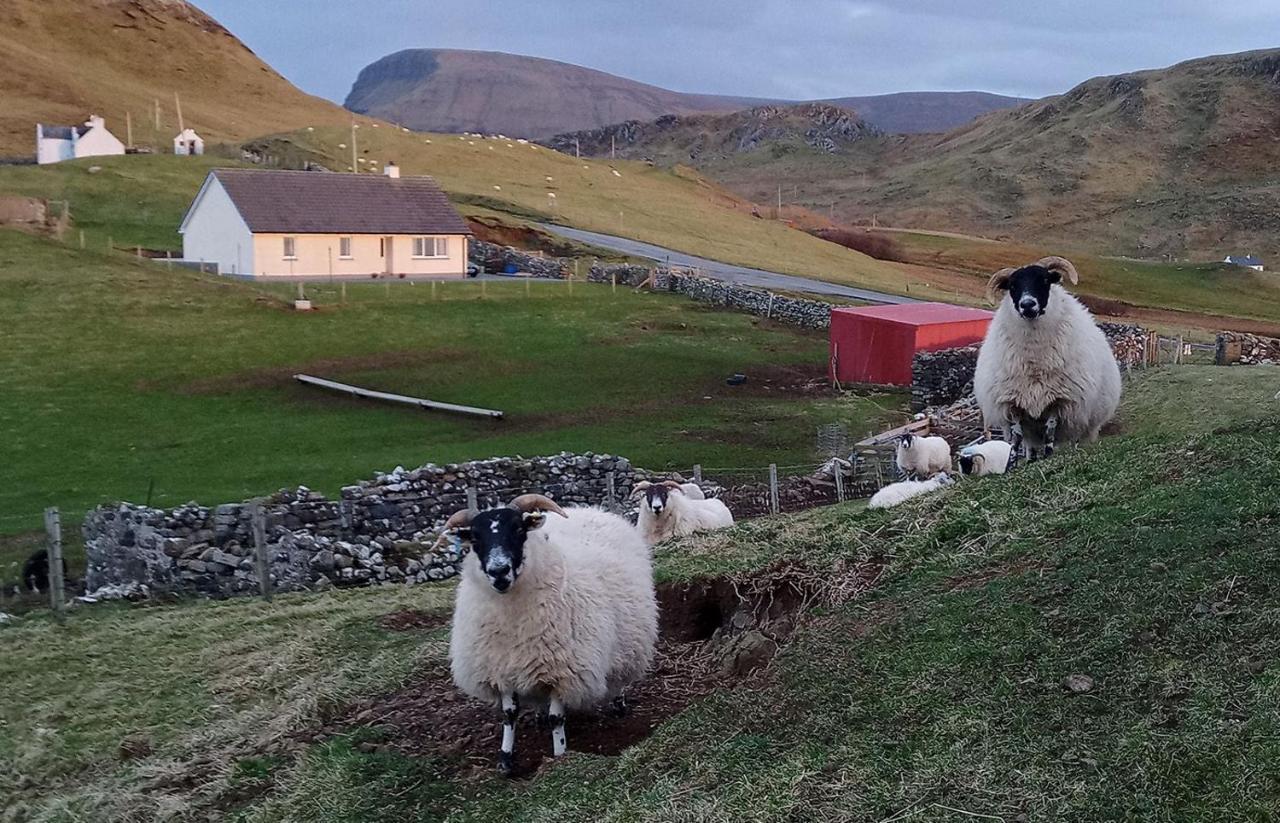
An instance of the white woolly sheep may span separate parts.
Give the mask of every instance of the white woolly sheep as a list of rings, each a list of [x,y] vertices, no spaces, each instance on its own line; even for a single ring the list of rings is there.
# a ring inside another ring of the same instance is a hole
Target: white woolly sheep
[[[452,537],[472,550],[463,560],[453,619],[450,652],[453,681],[465,693],[501,706],[504,726],[498,768],[509,774],[514,762],[515,727],[521,700],[547,704],[555,757],[565,753],[565,713],[611,700],[616,710],[624,710],[623,690],[644,675],[652,660],[657,636],[657,610],[650,552],[626,519],[596,508],[563,508],[540,494],[517,496],[507,507],[480,512],[460,511],[448,520],[442,538]]]
[[[991,440],[963,448],[960,454],[958,462],[962,474],[978,476],[1006,473],[1012,452],[1012,446],[1007,442],[999,440]]]
[[[901,481],[890,484],[880,489],[873,495],[868,503],[868,508],[874,509],[894,507],[915,497],[952,485],[954,481],[947,473],[943,472],[928,480],[919,481],[911,480]]]
[[[938,473],[947,471],[951,466],[951,448],[944,438],[936,436],[918,436],[908,432],[901,435],[896,450],[896,463],[901,472],[909,479],[926,479]]]
[[[1059,438],[1071,443],[1096,440],[1100,430],[1115,414],[1121,395],[1120,371],[1108,341],[1086,308],[1059,284],[1064,276],[1078,284],[1078,274],[1072,263],[1060,257],[1047,257],[1023,268],[1007,268],[993,274],[988,285],[988,297],[1000,303],[979,351],[974,380],[976,397],[987,426],[1001,429],[1016,451],[1035,459],[1041,450],[1048,457]]]
[[[658,483],[643,481],[635,485],[632,494],[633,499],[643,498],[639,508],[636,527],[647,544],[654,545],[667,539],[730,526],[735,522],[725,502],[714,498],[707,499],[695,484],[681,484],[671,480]],[[695,487],[700,498],[691,496],[685,487],[691,485]]]

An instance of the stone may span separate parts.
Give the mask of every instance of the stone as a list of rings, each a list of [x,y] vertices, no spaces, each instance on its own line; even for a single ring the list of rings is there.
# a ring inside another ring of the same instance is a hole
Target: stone
[[[722,678],[728,678],[744,676],[768,664],[778,651],[777,643],[755,629],[730,636],[719,653],[719,673]]]
[[[325,573],[333,571],[336,566],[336,558],[334,552],[326,549],[315,553],[310,560],[310,565],[312,568]]]
[[[1072,674],[1063,678],[1062,683],[1062,687],[1069,692],[1073,694],[1085,694],[1093,691],[1095,687],[1095,682],[1093,678],[1086,674]]]

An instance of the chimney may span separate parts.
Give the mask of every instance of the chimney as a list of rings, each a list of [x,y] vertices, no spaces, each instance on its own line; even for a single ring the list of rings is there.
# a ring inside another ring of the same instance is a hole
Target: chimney
[[[387,165],[384,167],[383,172],[385,176],[394,179],[400,179],[400,170],[394,161],[388,161]]]

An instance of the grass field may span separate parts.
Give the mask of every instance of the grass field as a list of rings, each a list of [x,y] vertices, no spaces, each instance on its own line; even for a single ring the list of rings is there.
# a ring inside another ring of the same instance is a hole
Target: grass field
[[[331,286],[311,290],[321,310],[304,315],[287,309],[288,286],[262,288],[106,253],[85,252],[17,233],[0,231],[0,325],[7,330],[1,364],[0,419],[6,432],[5,469],[0,486],[0,535],[37,528],[42,507],[58,504],[73,522],[92,505],[118,498],[170,506],[191,499],[214,504],[301,483],[330,493],[379,469],[514,454],[545,454],[567,449],[624,454],[643,467],[754,466],[816,462],[816,427],[844,420],[856,434],[899,420],[907,404],[903,393],[839,398],[798,394],[787,388],[824,372],[825,337],[702,307],[683,298],[556,282],[493,283],[350,285],[346,305]],[[412,395],[504,410],[503,423],[435,414],[327,394],[292,381],[298,371]],[[751,378],[743,388],[726,387],[725,377],[740,370]]]
[[[972,483],[890,513],[840,506],[756,522],[660,552],[659,577],[669,581],[727,574],[742,579],[780,564],[811,569],[840,585],[839,571],[882,562],[885,570],[870,593],[814,611],[762,679],[700,700],[618,757],[574,754],[519,783],[484,774],[457,777],[447,761],[399,754],[393,730],[371,726],[312,741],[306,734],[359,696],[392,691],[445,655],[446,630],[387,631],[375,618],[409,605],[428,612],[448,607],[450,586],[281,597],[269,605],[254,601],[80,610],[63,629],[39,615],[0,630],[0,674],[11,696],[0,707],[0,754],[15,767],[0,771],[0,799],[22,819],[233,819],[249,821],[550,820],[772,821],[781,820],[1264,820],[1280,814],[1280,612],[1272,596],[1280,584],[1274,530],[1280,512],[1269,481],[1280,467],[1275,370],[1188,367],[1150,372],[1129,382],[1119,435],[1002,478]],[[1073,673],[1092,677],[1093,689],[1072,695],[1060,684]]]

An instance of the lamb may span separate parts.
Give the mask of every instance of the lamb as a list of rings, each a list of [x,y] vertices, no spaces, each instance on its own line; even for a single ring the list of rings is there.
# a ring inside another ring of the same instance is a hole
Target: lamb
[[[883,487],[873,495],[868,503],[868,508],[874,509],[889,508],[900,504],[912,498],[952,485],[954,481],[947,473],[943,472],[929,480],[919,481],[909,480],[896,482]]]
[[[652,661],[657,635],[657,608],[650,551],[626,519],[596,508],[563,508],[542,495],[528,494],[515,498],[508,506],[481,512],[459,511],[448,520],[441,539],[452,538],[472,551],[463,560],[452,625],[450,653],[453,681],[463,692],[501,707],[503,736],[497,767],[509,775],[514,765],[515,725],[522,700],[547,705],[555,757],[566,752],[565,712],[612,700],[615,710],[624,711],[623,690],[644,675]]]
[[[947,471],[951,466],[951,448],[944,438],[936,436],[919,436],[908,432],[900,436],[896,451],[896,462],[899,469],[907,479],[926,479],[941,472]]]
[[[1009,443],[999,440],[991,440],[963,448],[959,457],[959,465],[962,474],[978,476],[1006,473],[1012,453],[1012,447]]]
[[[1048,458],[1059,439],[1072,443],[1096,440],[1102,427],[1114,416],[1121,396],[1120,371],[1109,344],[1087,309],[1060,285],[1063,276],[1078,284],[1078,272],[1070,262],[1060,257],[1045,257],[1030,265],[996,272],[988,283],[988,299],[1000,303],[980,349],[974,377],[975,395],[988,427],[1001,429],[1017,453],[1036,459],[1041,451]],[[1005,301],[1000,292],[1009,293]]]
[[[651,546],[670,538],[731,526],[735,521],[725,502],[714,498],[708,500],[696,484],[681,484],[671,480],[657,483],[642,481],[633,488],[632,499],[643,498],[638,514],[636,527],[647,544]],[[698,497],[692,496],[684,487],[692,485],[696,488]]]

